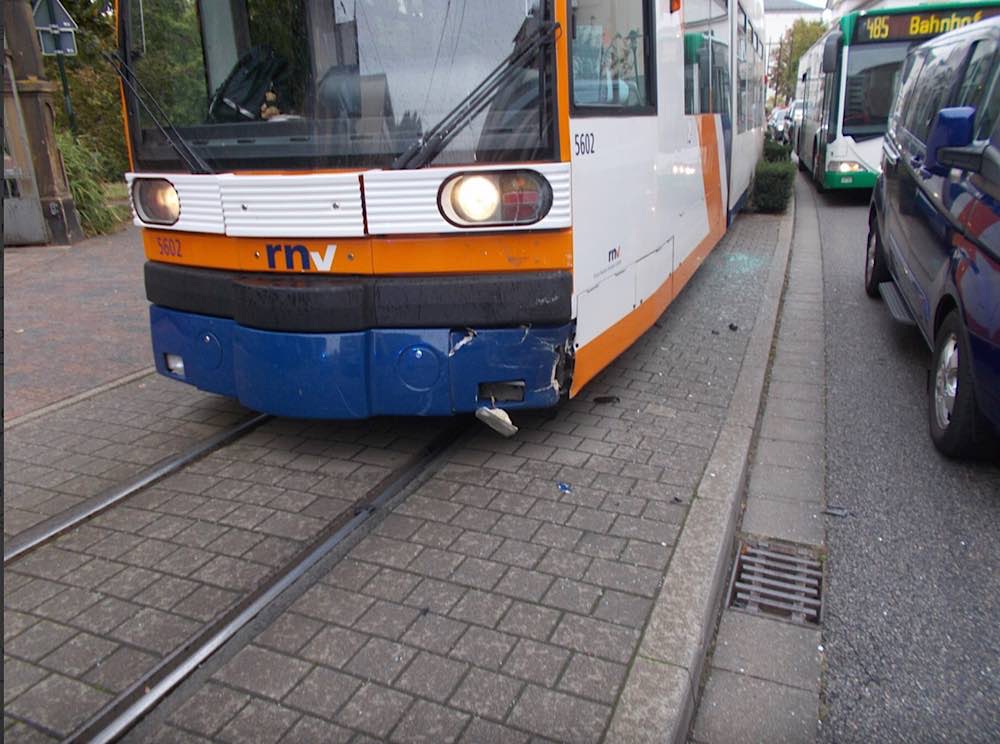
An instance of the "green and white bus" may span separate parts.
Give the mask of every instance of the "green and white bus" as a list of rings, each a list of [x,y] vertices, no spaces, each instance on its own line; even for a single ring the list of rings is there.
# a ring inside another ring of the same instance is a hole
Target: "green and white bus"
[[[799,59],[796,97],[804,101],[804,114],[793,141],[800,169],[810,171],[819,189],[853,189],[873,187],[880,170],[882,139],[895,95],[901,64],[908,50],[913,46],[942,33],[1000,14],[1000,2],[982,0],[856,11],[846,14]]]

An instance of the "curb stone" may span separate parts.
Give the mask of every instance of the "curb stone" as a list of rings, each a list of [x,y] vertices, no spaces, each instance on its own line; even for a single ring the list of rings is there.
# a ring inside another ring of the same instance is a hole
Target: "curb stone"
[[[753,434],[762,402],[762,394],[786,276],[794,224],[795,204],[794,193],[779,226],[777,244],[760,308],[723,425],[692,501],[650,618],[612,718],[606,742],[685,742],[690,727],[708,646],[711,640],[730,565],[741,496],[744,489]]]

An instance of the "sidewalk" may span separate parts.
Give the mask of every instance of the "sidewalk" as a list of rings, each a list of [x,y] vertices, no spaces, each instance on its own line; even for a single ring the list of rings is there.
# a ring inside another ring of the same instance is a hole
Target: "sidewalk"
[[[825,548],[825,379],[823,284],[818,225],[813,186],[800,176],[796,184],[797,210],[792,252],[773,353],[760,428],[750,464],[744,514],[738,537],[748,542],[802,546],[821,554]],[[763,612],[755,613],[725,608],[722,613],[705,684],[690,741],[696,744],[721,744],[729,741],[805,744],[816,741],[820,711],[820,688],[824,654],[819,624],[803,626]]]
[[[72,246],[4,247],[4,423],[73,396],[152,367],[148,328],[148,310],[143,281],[144,258],[139,229],[131,225],[111,235],[93,238]]]
[[[792,212],[785,216],[742,215],[660,322],[578,396],[551,411],[515,417],[522,431],[510,440],[484,429],[449,453],[449,462],[398,500],[370,534],[359,535],[347,556],[239,647],[214,657],[134,733],[131,740],[243,738],[265,730],[277,739],[402,738],[435,731],[461,740],[682,741],[687,735],[722,589],[730,573],[736,518],[761,399],[791,240]],[[234,602],[321,528],[326,502],[348,505],[346,488],[369,488],[389,458],[388,441],[410,446],[425,422],[382,420],[361,424],[275,420],[230,450],[220,451],[129,503],[125,520],[112,512],[88,526],[86,540],[69,535],[11,570],[4,604],[17,624],[6,647],[22,684],[12,686],[4,734],[67,735],[94,711],[87,701],[116,693],[99,658],[131,660],[114,685],[129,684],[148,672],[171,645],[226,609],[224,602],[191,602],[190,597],[225,597]],[[87,430],[79,414],[114,408],[139,385],[132,382],[7,431],[12,453],[5,475],[31,499],[85,498],[101,484],[88,473],[94,463],[73,450]],[[114,252],[98,245],[78,258],[56,254],[52,266],[69,260],[86,282],[28,272],[28,255],[10,276],[20,309],[35,308],[33,331],[52,347],[96,346],[93,328],[83,336],[63,321],[67,307],[95,305],[92,286],[117,287],[93,265]],[[124,235],[116,243],[136,264],[117,279],[124,307],[140,306],[137,324],[120,326],[119,347],[140,350],[135,368],[124,364],[105,379],[148,365],[139,250]],[[140,462],[129,444],[144,436],[163,443],[179,425],[160,414],[128,414],[128,440],[109,444],[101,456],[130,467]],[[186,419],[201,421],[219,415],[220,400],[163,379],[185,399]],[[91,562],[135,580],[108,578],[86,586],[95,607],[67,613]],[[8,395],[28,401],[31,344],[17,348],[25,374],[11,379]],[[73,691],[64,709],[52,711],[51,690]],[[136,618],[156,618],[157,639],[140,632]],[[71,382],[49,373],[40,355],[40,381],[57,386]],[[54,286],[63,289],[62,309],[45,315]],[[69,393],[39,385],[35,397],[52,401]],[[88,651],[86,663],[66,661],[81,644]],[[367,447],[347,448],[345,431]],[[154,589],[184,586],[184,597]],[[100,359],[100,349],[81,351],[81,358]],[[100,611],[110,602],[117,609],[113,619]],[[193,533],[214,535],[191,546]]]

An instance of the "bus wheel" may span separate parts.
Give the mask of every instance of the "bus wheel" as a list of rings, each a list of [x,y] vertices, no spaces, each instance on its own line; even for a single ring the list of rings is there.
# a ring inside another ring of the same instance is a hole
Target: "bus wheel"
[[[866,294],[873,299],[879,297],[879,284],[890,281],[890,276],[886,264],[883,246],[878,231],[877,222],[873,215],[870,225],[867,243],[864,279],[864,286]]]
[[[825,187],[823,181],[823,174],[820,170],[820,157],[818,145],[814,145],[813,168],[812,175],[815,183],[817,191],[821,193],[825,192]]]

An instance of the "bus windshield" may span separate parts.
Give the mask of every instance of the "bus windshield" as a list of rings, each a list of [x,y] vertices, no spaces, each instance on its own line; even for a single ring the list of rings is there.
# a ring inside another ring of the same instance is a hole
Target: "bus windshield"
[[[190,147],[212,170],[353,167],[385,167],[406,151],[511,54],[522,31],[537,16],[552,17],[546,1],[486,3],[443,0],[128,0],[121,2],[120,52],[139,86],[125,85],[128,119],[138,170],[183,170],[182,161],[149,112],[157,109],[138,99],[146,90]],[[435,158],[440,163],[504,162],[554,159],[554,104],[551,46],[545,46],[530,59],[523,59],[477,114]]]
[[[842,131],[844,135],[864,138],[882,136],[885,132],[902,62],[910,46],[910,42],[888,42],[847,46],[847,74]]]

